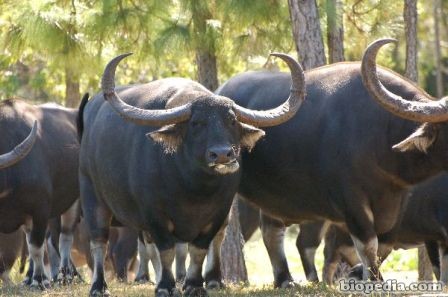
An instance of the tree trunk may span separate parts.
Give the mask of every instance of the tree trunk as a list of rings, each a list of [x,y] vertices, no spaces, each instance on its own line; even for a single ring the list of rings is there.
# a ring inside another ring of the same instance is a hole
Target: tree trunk
[[[198,82],[205,86],[208,89],[213,92],[218,88],[217,65],[216,56],[212,53],[206,50],[198,49],[196,52],[196,58],[197,70]]]
[[[246,269],[243,251],[244,241],[241,231],[239,219],[237,196],[235,196],[230,212],[228,225],[226,229],[224,239],[221,248],[221,268],[223,280],[227,283],[248,283],[247,269]]]
[[[428,254],[425,246],[422,246],[418,248],[418,280],[421,281],[432,281],[433,279],[433,271],[431,262],[430,262]]]
[[[417,11],[417,0],[404,0],[404,9],[403,14],[405,26],[406,48],[406,57],[405,76],[416,83],[418,82],[418,69],[417,65],[418,61],[417,50],[417,22],[418,18]],[[426,247],[418,247],[418,280],[422,281],[425,280],[432,280],[432,266],[426,251]]]
[[[343,4],[341,0],[326,0],[327,24],[327,40],[329,59],[330,64],[343,61],[345,60],[344,55],[344,39],[343,16]]]
[[[300,61],[305,70],[321,66],[326,64],[325,54],[321,30],[320,26],[318,10],[316,0],[288,0],[290,14],[292,25],[293,36]]]
[[[440,18],[441,4],[441,0],[433,0],[434,16],[434,20],[435,42],[434,46],[435,48],[435,59],[436,71],[437,93],[437,97],[440,98],[443,96],[444,92],[443,83],[442,70],[442,66],[440,40]]]
[[[405,26],[406,46],[406,57],[405,76],[415,82],[418,82],[417,54],[417,0],[405,0],[404,7],[404,14],[403,12]]]
[[[211,19],[212,16],[207,6],[192,3],[192,15],[196,56],[197,72],[197,81],[213,92],[218,88],[217,61],[215,51],[215,41],[207,33],[207,20]]]
[[[79,77],[72,72],[69,68],[66,68],[65,73],[65,84],[66,88],[65,95],[65,105],[68,107],[77,107],[81,98],[80,91]]]

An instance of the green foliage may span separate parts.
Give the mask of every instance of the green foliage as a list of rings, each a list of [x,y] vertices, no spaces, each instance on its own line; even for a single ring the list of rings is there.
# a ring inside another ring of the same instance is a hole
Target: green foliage
[[[124,62],[117,73],[119,83],[142,82],[168,76],[196,77],[195,49],[199,47],[215,52],[218,60],[218,75],[221,82],[240,72],[273,64],[267,62],[268,53],[275,51],[287,52],[296,55],[292,35],[287,0],[209,0],[104,0],[100,1],[84,0],[2,0],[0,4],[0,97],[19,95],[28,98],[64,102],[65,76],[68,72],[81,82],[81,91],[97,92],[104,64],[117,54],[131,51],[135,54]],[[389,46],[379,54],[379,63],[400,72],[404,69],[404,53],[403,1],[371,0],[345,0],[344,5],[345,53],[347,60],[359,60],[366,46],[372,41],[381,37],[394,37],[399,39],[399,47]],[[419,68],[421,84],[432,92],[434,66],[433,47],[432,6],[419,0]],[[318,0],[322,31],[326,33],[326,0]],[[26,64],[29,68],[27,80],[22,79],[24,74],[15,73],[17,63]],[[442,30],[442,40],[446,39],[448,30]],[[443,0],[444,9],[448,9],[448,0]],[[442,18],[442,22],[446,28],[448,18]],[[281,62],[280,69],[285,69]]]

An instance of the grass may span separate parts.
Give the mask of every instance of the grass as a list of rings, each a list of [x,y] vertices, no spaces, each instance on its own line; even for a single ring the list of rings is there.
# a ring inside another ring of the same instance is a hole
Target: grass
[[[294,278],[299,285],[294,289],[273,290],[272,283],[272,270],[267,253],[263,245],[260,232],[256,233],[251,240],[247,242],[244,249],[250,284],[249,286],[232,286],[227,289],[209,293],[211,297],[238,296],[252,296],[256,297],[279,296],[350,296],[339,292],[335,289],[327,287],[322,284],[310,284],[306,282],[299,255],[295,246],[296,232],[291,231],[287,233],[285,245],[286,254],[289,261],[289,266]],[[415,281],[417,277],[417,254],[415,250],[393,252],[382,266],[382,271],[385,278],[393,278],[406,282]],[[44,292],[31,290],[20,285],[16,285],[12,287],[0,287],[0,296],[10,297],[15,296],[88,296],[90,285],[88,268],[81,270],[87,282],[66,287],[55,286],[50,290]],[[146,284],[120,283],[113,280],[108,280],[109,290],[113,296],[140,297],[154,296],[154,286]],[[316,255],[316,263],[320,276],[323,262],[323,243],[319,248]],[[24,276],[19,274],[16,267],[10,275],[15,283],[20,283]],[[369,296],[377,296],[373,294]]]
[[[347,296],[336,291],[335,289],[327,288],[321,285],[309,285],[302,286],[292,289],[273,290],[271,286],[267,286],[255,287],[251,286],[247,287],[233,287],[218,291],[209,292],[210,297],[238,296],[242,296],[246,297],[251,296],[257,297],[272,296],[317,296]],[[0,296],[28,296],[32,297],[55,296],[88,296],[89,288],[89,284],[78,284],[68,287],[55,287],[46,292],[42,292],[16,286],[11,288],[0,288]],[[121,284],[114,281],[109,283],[109,289],[112,295],[118,297],[150,297],[154,296],[154,285]]]

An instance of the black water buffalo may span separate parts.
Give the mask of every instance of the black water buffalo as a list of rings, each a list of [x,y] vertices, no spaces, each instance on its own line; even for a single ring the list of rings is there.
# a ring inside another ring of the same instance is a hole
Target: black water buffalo
[[[410,187],[446,169],[448,164],[448,136],[446,99],[436,101],[405,78],[387,69],[376,69],[375,56],[381,46],[392,41],[387,39],[374,42],[366,51],[362,63],[341,63],[306,71],[307,99],[294,118],[284,124],[267,129],[265,139],[256,146],[252,153],[243,155],[243,168],[240,193],[272,216],[279,218],[287,224],[319,219],[330,220],[346,225],[365,266],[371,269],[372,277],[379,276],[377,264],[378,236],[391,230],[398,221]],[[270,108],[277,105],[288,96],[289,75],[284,73],[260,72],[250,72],[231,78],[216,93],[233,99],[237,104],[255,109]],[[367,278],[369,274],[365,268],[363,277]]]
[[[0,171],[2,182],[0,187],[1,191],[0,200],[0,232],[9,233],[14,231],[24,224],[27,235],[27,242],[30,256],[34,263],[34,272],[29,284],[43,288],[48,287],[49,283],[44,271],[43,256],[44,250],[43,245],[49,218],[59,216],[68,209],[79,196],[78,177],[78,155],[79,147],[77,137],[76,121],[77,113],[76,109],[66,109],[55,104],[31,105],[21,100],[4,100],[0,105],[0,130],[3,134],[0,143],[0,151],[9,151],[15,143],[19,143],[28,135],[33,123],[37,121],[39,128],[35,125],[32,131],[36,134],[33,147],[27,156],[13,166]],[[69,254],[71,242],[71,234],[62,233],[60,246],[65,255]],[[61,269],[65,274],[69,272],[69,268],[61,264]],[[74,223],[66,221],[64,226]]]
[[[18,229],[10,234],[0,233],[0,278],[3,282],[3,284],[10,284],[11,282],[9,275],[11,269],[19,255],[22,254],[21,261],[21,272],[23,272],[23,264],[27,257],[20,252],[24,250],[24,232],[20,229]],[[31,150],[37,138],[37,122],[35,121],[30,133],[20,144],[13,148],[10,152],[0,155],[0,169],[3,169],[12,166],[27,156],[27,155]]]
[[[300,65],[287,55],[276,54],[288,63],[292,73],[293,82],[288,100],[274,109],[267,111],[258,111],[241,107],[228,98],[215,95],[199,84],[186,79],[176,78],[163,79],[146,84],[128,86],[115,89],[114,80],[116,66],[126,55],[118,56],[107,65],[102,80],[103,93],[96,95],[80,112],[82,137],[80,155],[80,183],[83,208],[92,239],[91,247],[94,258],[94,275],[90,295],[105,294],[107,286],[104,279],[103,264],[111,215],[126,225],[149,232],[160,253],[162,268],[162,275],[156,289],[156,296],[171,295],[176,285],[171,271],[176,241],[189,242],[190,264],[184,286],[187,295],[203,294],[202,264],[209,244],[225,220],[240,181],[239,165],[241,148],[251,149],[264,132],[257,128],[278,125],[290,119],[300,107],[304,96],[304,77]],[[146,126],[163,127],[158,129]]]
[[[402,249],[412,248],[424,244],[426,245],[436,278],[446,284],[448,284],[448,200],[446,196],[448,192],[448,174],[442,174],[416,186],[410,195],[409,200],[404,211],[403,220],[390,231],[384,234],[379,237],[379,243],[382,248],[378,254],[382,263],[393,249]],[[351,257],[355,260],[356,252],[350,239],[349,235],[340,228],[328,231],[329,236],[325,241],[325,255],[324,278],[327,282],[333,282],[334,268],[340,259]],[[353,266],[361,261],[349,261],[348,263]]]

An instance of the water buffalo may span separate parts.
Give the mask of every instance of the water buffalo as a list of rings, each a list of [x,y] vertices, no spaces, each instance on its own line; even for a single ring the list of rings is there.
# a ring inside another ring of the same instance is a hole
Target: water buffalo
[[[365,266],[370,268],[371,277],[378,277],[377,260],[378,236],[391,230],[400,218],[400,211],[405,203],[408,190],[414,185],[446,169],[447,165],[448,136],[446,99],[436,101],[410,81],[388,69],[376,69],[375,56],[379,48],[392,40],[380,40],[371,44],[364,54],[363,63],[339,63],[311,70],[306,73],[307,99],[294,117],[286,123],[267,129],[265,139],[257,145],[251,153],[242,155],[244,165],[239,193],[272,216],[279,218],[287,224],[313,220],[329,220],[337,222],[347,227]],[[233,99],[237,104],[254,109],[265,109],[277,105],[288,96],[289,75],[284,73],[260,72],[251,72],[238,75],[225,83],[216,93]],[[366,268],[362,277],[368,278],[369,274]]]
[[[9,233],[18,229],[21,225],[25,225],[26,236],[30,256],[34,263],[33,277],[29,281],[32,286],[43,288],[49,287],[49,281],[44,271],[43,256],[45,235],[49,218],[59,216],[68,209],[79,196],[78,176],[78,145],[76,124],[77,110],[64,108],[55,104],[32,105],[20,100],[4,100],[0,105],[0,129],[3,134],[0,144],[0,151],[9,151],[15,143],[22,141],[29,132],[35,121],[39,123],[38,128],[35,123],[30,137],[35,138],[33,147],[24,158],[13,166],[0,170],[2,180],[0,202],[0,232]],[[65,255],[69,254],[72,234],[62,233],[60,246]],[[11,154],[22,154],[28,151],[26,146]],[[69,268],[61,264],[61,270],[65,274],[69,273]],[[64,225],[68,230],[73,222],[65,220]]]
[[[127,86],[115,89],[114,79],[116,66],[126,55],[117,56],[107,65],[102,78],[102,93],[97,94],[80,112],[82,137],[80,155],[80,182],[83,210],[91,235],[91,247],[94,260],[94,275],[90,295],[107,294],[107,287],[104,277],[103,264],[111,215],[124,224],[150,233],[160,253],[162,269],[161,278],[156,288],[156,296],[167,296],[173,293],[175,282],[171,269],[174,256],[174,246],[176,242],[189,242],[190,264],[184,285],[186,295],[199,295],[205,293],[201,274],[203,261],[209,244],[226,219],[240,180],[240,153],[243,147],[250,150],[265,132],[257,128],[278,125],[288,120],[297,112],[304,98],[304,80],[302,68],[293,58],[282,54],[274,54],[286,61],[291,70],[293,79],[289,99],[272,110],[260,111],[243,108],[227,98],[212,93],[199,84],[186,79],[176,78],[164,79],[145,84]]]
[[[378,254],[381,262],[384,261],[389,254],[393,249],[410,248],[425,244],[427,248],[436,278],[446,284],[448,281],[448,232],[448,200],[445,198],[448,191],[448,174],[442,174],[418,185],[412,190],[401,221],[391,231],[379,236],[380,250]],[[339,228],[328,230],[329,237],[325,241],[325,255],[324,278],[327,282],[333,282],[334,268],[340,259],[349,257],[356,258],[356,252],[348,234]],[[349,261],[349,263],[352,267],[361,261]]]
[[[19,255],[20,252],[23,251],[24,239],[23,231],[20,229],[17,230],[9,234],[0,233],[0,278],[4,284],[10,284],[11,282],[9,275],[11,269]],[[27,155],[31,150],[37,138],[37,122],[35,121],[29,135],[18,145],[14,149],[7,153],[0,155],[0,169],[3,169],[12,166],[27,156]],[[21,272],[23,272],[23,267],[22,263],[24,263],[26,256],[22,253],[21,262]]]

